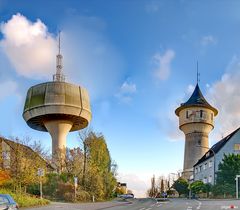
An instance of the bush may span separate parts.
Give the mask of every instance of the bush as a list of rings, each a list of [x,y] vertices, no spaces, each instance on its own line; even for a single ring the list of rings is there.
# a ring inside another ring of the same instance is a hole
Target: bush
[[[43,194],[48,196],[52,198],[55,197],[56,192],[58,185],[58,174],[54,173],[49,173],[51,174],[47,174],[47,180],[45,184],[43,186]]]
[[[91,195],[87,192],[83,190],[78,190],[80,191],[77,191],[76,197],[76,201],[81,201],[79,202],[87,201],[91,201]]]
[[[50,201],[45,199],[40,199],[34,196],[31,196],[27,194],[16,194],[9,190],[5,189],[0,189],[0,193],[5,194],[10,194],[19,205],[21,207],[37,206],[41,205],[45,205],[50,203]]]
[[[73,194],[74,196],[74,185],[70,183],[58,183],[57,189],[56,191],[56,195],[57,199],[62,200],[71,201],[71,199],[69,198],[73,197],[69,194]]]

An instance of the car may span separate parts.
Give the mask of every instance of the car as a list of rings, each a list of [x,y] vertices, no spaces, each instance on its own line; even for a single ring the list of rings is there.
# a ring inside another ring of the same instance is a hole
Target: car
[[[131,194],[123,194],[118,197],[125,199],[134,198],[134,194],[130,193]]]
[[[8,194],[0,194],[0,210],[18,210],[19,208],[18,204],[16,203],[12,197]]]

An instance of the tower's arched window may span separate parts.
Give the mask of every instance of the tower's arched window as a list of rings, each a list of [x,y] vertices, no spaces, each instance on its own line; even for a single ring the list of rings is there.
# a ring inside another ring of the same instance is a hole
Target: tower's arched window
[[[188,111],[187,109],[186,114],[186,118],[188,119],[189,118]]]
[[[203,118],[203,110],[200,110],[200,118]]]

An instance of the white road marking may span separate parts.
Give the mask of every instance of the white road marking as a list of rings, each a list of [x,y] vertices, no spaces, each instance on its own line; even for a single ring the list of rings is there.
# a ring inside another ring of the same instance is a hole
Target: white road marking
[[[145,208],[140,208],[142,209],[138,209],[141,210],[145,210]]]
[[[155,206],[155,204],[152,204],[151,207]]]
[[[199,201],[197,201],[198,203],[198,205],[196,209],[200,210],[199,209],[201,208],[201,204],[203,204]]]
[[[153,208],[148,208],[145,210],[151,210]]]

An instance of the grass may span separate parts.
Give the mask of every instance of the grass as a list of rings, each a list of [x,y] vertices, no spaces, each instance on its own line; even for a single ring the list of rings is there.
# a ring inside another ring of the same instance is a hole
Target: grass
[[[21,207],[38,206],[42,205],[46,205],[50,203],[50,201],[46,199],[40,199],[34,196],[27,194],[21,193],[23,194],[17,194],[12,192],[12,191],[5,189],[0,189],[0,193],[3,194],[10,194],[18,204]]]

